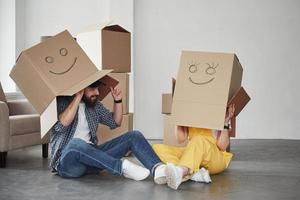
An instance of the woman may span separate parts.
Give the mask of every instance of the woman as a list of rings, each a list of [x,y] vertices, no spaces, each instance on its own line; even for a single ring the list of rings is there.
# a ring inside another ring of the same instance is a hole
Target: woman
[[[232,158],[232,154],[226,151],[230,141],[229,132],[229,122],[234,115],[235,107],[233,103],[227,110],[224,127],[223,131],[216,131],[208,129],[187,127],[183,127],[179,126],[177,132],[177,139],[180,144],[188,140],[187,147],[174,147],[163,144],[154,144],[153,149],[159,157],[164,163],[168,163],[165,169],[165,177],[160,180],[161,184],[167,183],[170,188],[177,189],[184,180],[190,178],[195,181],[210,182],[209,174],[216,174],[225,170],[228,166]]]

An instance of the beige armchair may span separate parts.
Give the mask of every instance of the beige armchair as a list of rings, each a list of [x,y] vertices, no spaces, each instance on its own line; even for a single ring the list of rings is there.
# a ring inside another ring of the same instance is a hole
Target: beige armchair
[[[48,158],[48,147],[49,139],[47,136],[42,139],[40,137],[40,125],[39,116],[31,105],[27,100],[19,100],[7,101],[3,91],[0,82],[0,168],[6,167],[6,162],[7,152],[13,150],[34,145],[42,144],[42,154],[43,158]]]

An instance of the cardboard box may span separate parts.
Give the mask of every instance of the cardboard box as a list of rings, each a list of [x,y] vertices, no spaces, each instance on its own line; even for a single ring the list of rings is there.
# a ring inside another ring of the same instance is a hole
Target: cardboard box
[[[183,51],[181,57],[179,71],[177,77],[175,90],[173,98],[172,111],[172,122],[177,125],[187,126],[192,127],[207,128],[219,130],[223,129],[226,112],[227,103],[238,90],[241,86],[243,69],[236,55],[235,54],[219,53],[211,53],[187,51]]]
[[[10,76],[36,110],[40,115],[41,127],[41,136],[43,137],[48,131],[57,121],[57,115],[56,96],[68,96],[72,95],[86,87],[95,81],[107,75],[112,70],[105,70],[99,71],[73,38],[68,31],[64,31],[22,52],[18,58],[15,65],[11,71]]]
[[[123,115],[123,118],[121,126],[115,129],[113,129],[111,130],[108,126],[101,124],[98,125],[97,133],[98,143],[98,144],[102,144],[113,139],[122,135],[123,134],[133,130],[133,113],[128,113],[130,114]]]
[[[164,132],[163,135],[163,143],[171,146],[182,147],[186,146],[187,142],[180,144],[177,141],[176,137],[177,131],[177,127],[176,125],[172,123],[171,119],[171,115],[163,115]]]
[[[235,137],[236,135],[236,117],[248,103],[250,100],[251,99],[247,93],[242,86],[234,95],[230,100],[227,105],[233,104],[235,105],[235,109],[234,116],[231,120],[231,128],[229,133],[230,137]]]
[[[121,89],[122,93],[123,115],[129,113],[129,74],[125,73],[111,73],[108,75],[119,82],[117,86],[118,87]],[[114,103],[114,102],[113,98],[111,94],[108,94],[102,101],[103,105],[110,110],[113,111]],[[99,90],[100,92],[101,94],[101,90]]]
[[[170,93],[167,94],[167,93],[163,94],[162,95],[162,114],[171,114],[172,102],[172,94]]]
[[[162,94],[162,114],[171,114],[171,112],[173,97],[175,88],[176,80],[175,78],[172,78],[172,93],[168,93]]]
[[[118,25],[114,25],[107,23],[97,26],[91,27],[87,30],[78,34],[76,38],[79,44],[85,51],[90,58],[95,64],[99,69],[113,69],[113,72],[122,72],[122,73],[131,71],[131,34],[125,29]]]

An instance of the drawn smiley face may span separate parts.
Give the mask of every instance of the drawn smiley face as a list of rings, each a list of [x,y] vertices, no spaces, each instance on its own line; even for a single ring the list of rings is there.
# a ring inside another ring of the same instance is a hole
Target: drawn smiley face
[[[49,70],[50,73],[57,75],[62,75],[70,71],[74,66],[77,60],[77,57],[74,57],[74,59],[72,63],[66,70],[60,72],[52,71],[54,70]],[[54,64],[55,60],[53,56],[46,56],[45,58],[45,62],[50,65]],[[59,51],[59,55],[64,57],[68,55],[68,51],[67,48],[60,48]]]
[[[216,69],[218,66],[218,64],[212,63],[204,63],[204,68],[203,70],[203,66],[199,64],[189,64],[189,72],[192,74],[189,77],[189,81],[194,84],[199,85],[204,85],[209,83],[212,82],[215,78],[213,75],[217,72]],[[199,79],[194,77],[196,76],[193,74],[203,74],[206,76],[200,75],[204,77],[204,80],[197,80]],[[192,77],[192,75],[193,75],[195,76]]]

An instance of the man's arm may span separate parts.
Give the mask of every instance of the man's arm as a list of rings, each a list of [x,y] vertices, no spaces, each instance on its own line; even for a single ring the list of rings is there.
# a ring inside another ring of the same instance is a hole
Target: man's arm
[[[77,109],[81,101],[82,97],[84,93],[84,90],[82,90],[77,93],[72,101],[64,111],[58,117],[61,124],[66,127],[70,125],[74,119],[75,115],[76,115]]]
[[[226,150],[228,146],[230,141],[229,130],[224,128],[221,132],[222,133],[218,134],[217,140],[217,144],[218,148],[222,151],[224,151]],[[231,104],[228,109],[225,120],[225,126],[228,126],[229,122],[234,115],[235,108],[234,104]]]
[[[123,116],[123,110],[122,97],[122,93],[120,89],[118,88],[111,88],[111,93],[113,97],[114,101],[114,104],[113,117],[117,125],[120,126],[122,122]]]

